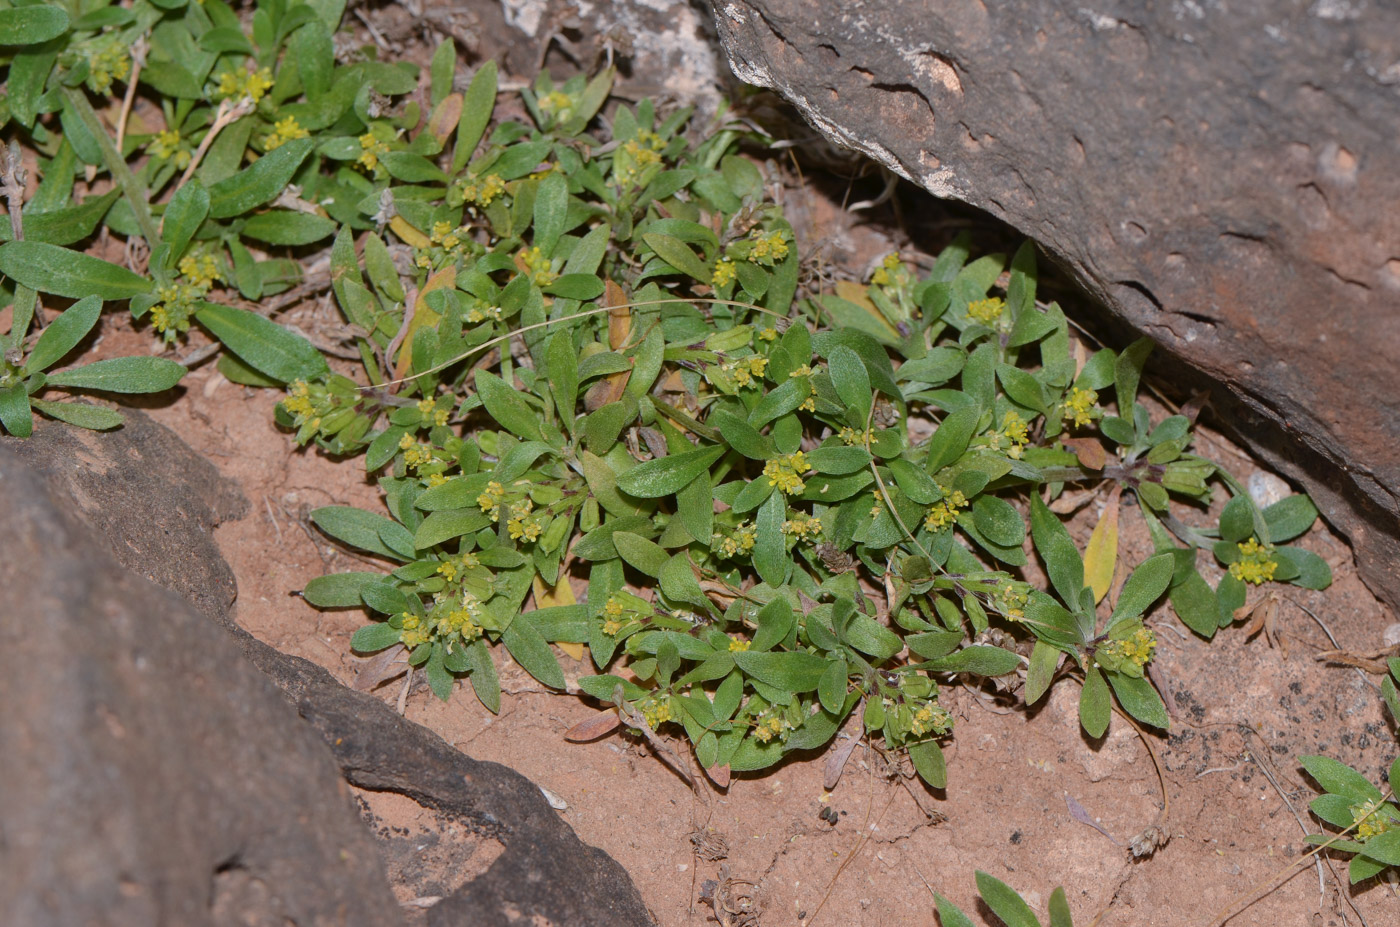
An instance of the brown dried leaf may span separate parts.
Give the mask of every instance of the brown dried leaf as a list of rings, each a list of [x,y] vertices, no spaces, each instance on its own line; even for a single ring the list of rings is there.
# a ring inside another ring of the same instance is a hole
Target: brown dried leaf
[[[1089,436],[1079,438],[1067,438],[1062,441],[1076,456],[1082,466],[1094,470],[1102,470],[1107,463],[1108,455],[1102,444],[1096,439]]]
[[[365,660],[361,663],[353,682],[353,688],[359,691],[369,691],[386,681],[404,673],[408,667],[406,650],[402,644],[397,644]]]
[[[607,710],[599,713],[574,725],[565,732],[564,739],[571,742],[583,742],[597,739],[617,729],[622,723],[618,713],[614,710]]]

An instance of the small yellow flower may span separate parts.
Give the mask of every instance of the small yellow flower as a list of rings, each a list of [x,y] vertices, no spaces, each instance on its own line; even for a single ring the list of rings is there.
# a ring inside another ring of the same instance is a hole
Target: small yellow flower
[[[733,282],[737,276],[734,262],[721,257],[716,263],[712,275],[712,282],[714,286],[721,287]]]
[[[1278,564],[1274,557],[1274,550],[1272,546],[1259,544],[1256,538],[1251,537],[1248,541],[1237,545],[1240,559],[1229,566],[1229,573],[1238,580],[1255,585],[1273,580]]]
[[[1157,646],[1157,640],[1154,632],[1146,628],[1138,628],[1131,638],[1110,641],[1099,648],[1109,655],[1131,663],[1141,668],[1151,660]]]
[[[568,95],[559,91],[552,91],[539,98],[538,103],[539,109],[543,112],[551,114],[561,121],[567,120],[572,114],[575,101]]]
[[[950,526],[956,522],[957,514],[969,504],[963,493],[959,491],[946,493],[943,499],[933,505],[925,521],[925,527],[931,530],[938,530]]]
[[[792,518],[783,522],[782,529],[785,534],[795,537],[800,541],[817,539],[823,532],[823,525],[820,519],[804,513],[794,512]]]
[[[672,716],[669,699],[663,697],[662,699],[643,705],[642,710],[643,717],[647,724],[654,730],[662,724],[671,720]]]
[[[772,486],[789,495],[802,493],[805,489],[805,484],[800,476],[811,469],[802,451],[796,453],[776,458],[767,462],[763,472]]]
[[[755,229],[749,234],[752,244],[748,257],[751,262],[771,265],[786,258],[789,248],[784,233],[780,230],[765,234],[761,229]]]
[[[380,158],[389,152],[388,144],[380,139],[372,133],[367,132],[358,138],[362,151],[356,163],[366,170],[372,172],[376,171],[380,164]]]
[[[271,152],[288,141],[310,137],[308,131],[300,125],[294,116],[286,116],[275,123],[273,132],[266,136],[264,140],[264,149]]]
[[[159,159],[170,159],[179,149],[181,138],[180,134],[174,130],[166,129],[158,132],[148,145],[148,150],[152,157]]]
[[[764,341],[771,342],[777,339],[778,335],[776,328],[772,327],[767,327],[760,331],[759,338]]]
[[[731,634],[729,641],[728,648],[729,652],[737,652],[748,651],[751,646],[751,641],[739,637]]]
[[[493,522],[498,521],[498,507],[504,496],[504,487],[498,481],[490,481],[485,490],[477,498],[477,502],[483,513],[490,515]]]
[[[214,283],[223,280],[216,259],[212,254],[204,253],[202,254],[188,254],[181,258],[178,264],[179,271],[189,282],[193,286],[202,290],[206,290]]]
[[[967,308],[968,317],[984,325],[992,326],[1002,318],[1006,306],[1002,299],[995,297],[970,302]]]
[[[398,446],[400,450],[406,451],[413,447],[415,440],[411,434],[405,433],[401,438]]]
[[[232,99],[249,99],[256,105],[273,85],[272,73],[269,67],[256,68],[246,64],[241,71],[226,71],[219,74],[217,92],[219,96]]]
[[[447,482],[447,477],[441,473],[432,473],[427,478],[428,488],[435,488],[444,484]]]
[[[435,401],[430,398],[424,398],[416,403],[416,408],[420,415],[426,417],[430,415],[435,410]]]
[[[1352,815],[1356,838],[1363,843],[1380,834],[1392,829],[1395,823],[1389,813],[1392,807],[1377,798],[1349,807]]]
[[[445,409],[441,409],[434,412],[433,417],[433,423],[437,426],[443,426],[447,425],[450,417],[449,411]]]
[[[1077,387],[1073,387],[1061,404],[1065,419],[1070,422],[1076,427],[1084,427],[1091,424],[1100,414],[1096,408],[1097,396],[1095,392]]]
[[[518,259],[520,263],[524,265],[525,271],[536,285],[543,287],[553,282],[558,277],[552,270],[551,260],[545,256],[537,245],[520,252]]]
[[[409,468],[416,469],[430,462],[433,457],[433,450],[431,446],[424,444],[416,444],[405,450],[405,463]]]
[[[456,580],[460,571],[460,565],[456,562],[452,560],[446,560],[439,565],[436,572],[444,577],[448,582],[452,582]]]

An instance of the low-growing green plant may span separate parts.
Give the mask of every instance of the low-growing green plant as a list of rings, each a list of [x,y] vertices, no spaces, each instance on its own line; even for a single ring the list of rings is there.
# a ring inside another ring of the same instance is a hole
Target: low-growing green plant
[[[1041,922],[1030,907],[1014,889],[985,872],[977,871],[975,877],[981,899],[998,919],[1007,927],[1041,927]],[[1074,927],[1064,888],[1056,888],[1050,898],[1047,911],[1049,927]],[[936,907],[942,927],[973,927],[973,921],[959,908],[943,896],[935,894]]]
[[[714,774],[767,767],[793,751],[823,747],[852,713],[936,788],[947,782],[940,742],[954,726],[939,690],[957,678],[1021,677],[1033,703],[1064,673],[1081,677],[1084,728],[1102,735],[1113,701],[1145,724],[1167,727],[1167,714],[1145,671],[1157,643],[1143,616],[1165,595],[1184,622],[1206,638],[1236,619],[1251,584],[1285,581],[1321,589],[1331,574],[1315,554],[1277,545],[1306,531],[1318,513],[1299,495],[1259,510],[1229,473],[1191,451],[1193,420],[1179,413],[1155,422],[1136,397],[1150,341],[1076,359],[1064,312],[1038,302],[1035,248],[974,258],[964,237],[922,267],[892,253],[864,280],[827,293],[804,287],[799,245],[760,168],[736,148],[753,133],[725,116],[694,126],[690,110],[608,104],[612,69],[502,94],[489,61],[459,91],[454,47],[441,45],[426,70],[335,45],[343,1],[260,0],[246,25],[222,0],[74,0],[0,9],[8,77],[4,124],[38,153],[41,181],[0,261],[15,318],[10,347],[23,352],[34,292],[81,300],[5,370],[10,393],[35,391],[70,331],[91,329],[101,300],[126,303],[166,346],[180,345],[193,324],[223,343],[218,369],[236,383],[287,388],[276,418],[301,443],[338,457],[360,456],[384,493],[387,514],[333,505],[312,514],[326,535],[394,566],[317,578],[303,592],[319,608],[367,608],[374,618],[351,642],[363,654],[399,648],[444,699],[465,676],[486,708],[498,710],[497,648],[555,689],[566,683],[551,643],[584,646],[597,672],[577,684],[646,729],[673,724]],[[305,337],[224,299],[259,300],[309,280],[300,261],[329,241],[329,282],[362,364],[333,366]],[[1156,546],[1111,603],[1120,498],[1136,499]],[[1106,487],[1110,505],[1082,554],[1063,525],[1066,491]],[[74,249],[99,226],[149,250],[141,274]],[[1182,523],[1181,504],[1203,514],[1218,483],[1232,494],[1218,528]],[[94,365],[47,379],[70,388],[117,382]],[[1213,552],[1229,570],[1216,589],[1197,570],[1198,550]],[[155,103],[160,124],[130,116],[138,93]],[[1033,585],[1027,536],[1049,583]],[[569,578],[588,583],[577,603]],[[90,192],[72,205],[80,176]]]
[[[1323,845],[1336,852],[1350,856],[1349,879],[1354,884],[1379,874],[1390,867],[1400,867],[1400,808],[1394,799],[1400,791],[1400,758],[1393,760],[1388,773],[1388,789],[1384,792],[1355,769],[1325,756],[1302,756],[1298,760],[1325,792],[1311,802],[1310,809],[1320,820],[1341,830],[1343,839],[1335,835],[1319,834],[1308,837],[1310,843]],[[1382,682],[1382,695],[1393,723],[1400,726],[1400,695],[1395,684],[1400,680],[1400,659],[1391,658],[1388,663],[1389,673]]]

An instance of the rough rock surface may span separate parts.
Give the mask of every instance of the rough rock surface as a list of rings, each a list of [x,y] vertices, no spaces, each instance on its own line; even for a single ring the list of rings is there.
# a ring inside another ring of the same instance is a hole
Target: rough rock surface
[[[1301,479],[1333,523],[1352,538],[1364,577],[1393,607],[1400,606],[1400,389],[1394,358],[1400,354],[1400,160],[1395,143],[1396,112],[1400,109],[1400,6],[1323,0],[1311,3],[1121,2],[982,3],[959,0],[710,0],[722,41],[739,78],[781,91],[827,136],[864,152],[938,196],[959,199],[986,209],[1038,241],[1118,317],[1230,391],[1220,410],[1272,464]]]
[[[402,923],[369,833],[350,804],[345,784],[406,795],[474,838],[498,841],[503,848],[483,873],[467,881],[426,914],[431,927],[505,927],[523,922],[605,927],[653,924],[629,876],[610,856],[581,842],[530,781],[502,765],[473,760],[370,695],[353,691],[307,660],[282,654],[248,635],[228,615],[237,590],[211,534],[216,525],[247,507],[237,489],[168,429],[129,409],[123,429],[101,435],[42,422],[28,441],[0,437],[0,535],[6,538],[0,588],[21,590],[0,614],[0,696],[11,715],[0,736],[0,898],[23,898],[39,906],[25,924],[157,924],[156,910],[175,922],[296,925]],[[33,614],[52,616],[38,648],[19,644]],[[28,732],[51,726],[86,731],[53,744]],[[71,877],[79,888],[60,897],[89,907],[44,908]],[[197,606],[212,622],[132,573],[142,573]],[[8,816],[11,806],[52,815],[47,832],[35,829],[40,817]],[[53,763],[73,779],[46,792]],[[110,840],[93,840],[93,821],[112,822]],[[147,900],[128,917],[115,898]],[[118,772],[99,788],[89,781],[103,767]],[[55,864],[11,865],[22,854]],[[84,920],[85,911],[106,912],[109,905],[117,914]],[[51,809],[74,794],[91,798]]]
[[[6,601],[0,615],[0,701],[6,708],[0,738],[0,888],[5,922],[35,927],[79,925],[383,925],[401,919],[373,840],[360,823],[347,788],[324,744],[293,715],[264,676],[244,661],[226,633],[175,594],[121,568],[72,506],[74,500],[18,457],[9,439],[0,446],[0,534],[5,539],[0,578]],[[126,521],[149,524],[171,514],[156,495],[124,499]],[[163,458],[147,457],[132,464],[158,470]],[[26,457],[46,449],[41,432]],[[114,463],[100,454],[93,458],[101,469]],[[205,592],[216,596],[217,578]]]

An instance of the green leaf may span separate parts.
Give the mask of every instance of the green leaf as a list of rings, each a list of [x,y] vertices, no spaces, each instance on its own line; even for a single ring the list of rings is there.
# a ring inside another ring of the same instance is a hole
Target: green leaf
[[[24,240],[40,242],[56,245],[69,245],[84,239],[93,232],[99,222],[121,195],[120,190],[113,190],[101,196],[88,197],[82,204],[43,212],[27,212],[23,214]],[[12,239],[12,230],[8,221],[0,223],[0,242]],[[50,170],[60,170],[61,166],[53,165]]]
[[[1148,356],[1154,348],[1154,342],[1149,338],[1141,338],[1131,344],[1119,356],[1115,364],[1115,385],[1119,416],[1130,420],[1142,370]]]
[[[633,533],[624,531],[615,531],[612,536],[612,541],[622,559],[636,569],[650,576],[657,576],[671,559],[664,549],[653,542]]]
[[[972,507],[973,518],[978,530],[994,543],[1006,547],[1016,547],[1022,544],[1026,531],[1025,524],[1017,510],[1004,500],[995,496],[984,495],[976,498]]]
[[[195,319],[245,362],[260,372],[283,383],[289,383],[295,380],[309,380],[330,374],[330,370],[323,356],[307,339],[262,316],[247,310],[203,302],[195,315]]]
[[[401,631],[393,627],[386,621],[380,621],[360,628],[353,634],[350,642],[352,650],[361,653],[371,653],[380,651],[400,642]]]
[[[539,441],[543,440],[539,425],[541,418],[539,412],[526,403],[518,391],[508,385],[498,376],[480,368],[475,375],[475,381],[478,392],[487,410],[499,425],[525,440]]]
[[[780,492],[773,492],[759,508],[755,521],[756,542],[752,555],[754,569],[764,581],[773,586],[780,586],[785,582],[793,562],[786,552],[786,542],[782,530],[787,510],[785,496]]]
[[[335,234],[338,226],[335,222],[322,216],[295,211],[277,209],[258,214],[248,219],[243,227],[242,232],[245,236],[274,245],[295,246],[312,244]]]
[[[711,268],[702,260],[681,240],[673,236],[660,233],[645,233],[642,237],[648,246],[663,260],[674,268],[705,284],[712,284]]]
[[[467,656],[471,669],[470,677],[474,691],[483,706],[493,713],[499,713],[501,692],[495,667],[485,640],[478,638],[467,650]]]
[[[0,388],[0,423],[9,434],[21,438],[29,437],[32,432],[32,416],[30,400],[22,383],[17,383],[7,387]]]
[[[696,579],[688,554],[683,551],[672,556],[660,570],[657,576],[662,593],[673,602],[685,604],[699,610],[702,615],[712,607]]]
[[[386,526],[397,527],[398,523],[383,516],[347,506],[327,506],[312,511],[311,520],[327,535],[350,546],[396,560],[405,559],[385,545],[381,538],[381,529]]]
[[[1160,696],[1147,678],[1127,676],[1121,673],[1111,672],[1106,674],[1120,705],[1132,716],[1143,723],[1166,730],[1170,728],[1170,720]]]
[[[1108,629],[1121,621],[1138,617],[1164,593],[1171,581],[1175,567],[1175,555],[1168,552],[1151,557],[1138,566],[1126,581],[1121,591],[1115,608],[1108,621]]]
[[[820,703],[828,712],[837,713],[843,708],[848,689],[848,668],[845,660],[839,658],[830,662],[819,681],[818,690]]]
[[[152,283],[127,269],[80,252],[37,241],[10,241],[0,246],[0,271],[17,282],[38,291],[75,299],[93,296],[103,300],[122,300],[151,291]]]
[[[829,371],[834,388],[847,409],[847,418],[862,429],[870,416],[873,400],[870,379],[863,362],[853,350],[844,346],[837,346],[828,357]]]
[[[765,461],[777,456],[778,452],[771,438],[762,434],[744,419],[724,409],[713,411],[706,422],[710,427],[718,429],[721,435],[732,448],[749,459]],[[812,456],[817,454],[823,449],[815,449],[809,457],[809,462]],[[860,450],[849,448],[841,448],[840,450]],[[813,466],[821,470],[813,460]],[[869,456],[865,455],[868,462]]]
[[[79,300],[59,315],[42,333],[25,361],[23,370],[30,375],[42,371],[60,360],[80,343],[96,325],[101,313],[102,303],[96,296],[89,296]]]
[[[347,572],[343,573],[323,575],[310,580],[302,591],[303,598],[310,604],[318,608],[355,608],[362,604],[361,592],[368,583],[383,581],[383,574],[368,572]]]
[[[789,379],[766,394],[750,412],[747,423],[757,429],[797,409],[811,394],[811,388],[806,378],[800,377]]]
[[[1358,855],[1353,857],[1349,863],[1348,874],[1349,882],[1354,885],[1367,879],[1377,876],[1386,868],[1386,864],[1365,856]],[[1382,834],[1372,840],[1379,839]]]
[[[925,468],[931,474],[936,474],[940,470],[958,460],[966,450],[981,417],[981,411],[975,408],[967,408],[948,414],[929,440],[927,447],[927,459]]]
[[[1072,917],[1067,901],[1065,890],[1061,887],[1057,887],[1052,893],[1048,905],[1048,913],[1051,927],[1073,927]]]
[[[1361,803],[1382,799],[1382,792],[1360,773],[1348,766],[1329,757],[1317,755],[1298,756],[1299,762],[1309,774],[1326,792],[1344,796],[1354,803]]]
[[[1208,639],[1212,638],[1219,627],[1219,606],[1215,592],[1194,567],[1184,581],[1171,589],[1170,602],[1177,616],[1192,630]]]
[[[617,485],[624,492],[638,498],[659,498],[677,493],[724,455],[726,448],[722,445],[712,445],[644,462],[618,476]]]
[[[942,927],[976,927],[963,911],[942,895],[935,893],[935,904]]]
[[[860,612],[855,612],[846,628],[843,635],[847,643],[857,650],[873,657],[878,661],[886,660],[898,653],[904,647],[904,641],[892,631]]]
[[[513,658],[528,672],[543,684],[561,690],[566,687],[565,678],[553,651],[536,628],[528,622],[517,619],[509,624],[502,636],[502,641]]]
[[[1242,542],[1255,533],[1253,501],[1243,495],[1236,495],[1229,500],[1222,511],[1219,526],[1222,539],[1231,543]]]
[[[540,182],[534,204],[534,243],[545,256],[551,256],[565,227],[569,203],[568,198],[568,183],[562,172],[552,172]]]
[[[564,298],[585,301],[595,299],[603,293],[605,285],[599,277],[592,273],[566,273],[541,289],[546,293]]]
[[[946,762],[940,746],[934,739],[910,745],[908,749],[909,756],[919,776],[932,788],[943,789],[947,788],[947,779]]]
[[[48,385],[120,393],[156,393],[169,389],[176,385],[188,370],[180,364],[166,358],[130,356],[103,360],[51,375],[47,379]]]
[[[1038,494],[1031,493],[1031,530],[1035,547],[1045,562],[1052,584],[1063,602],[1073,609],[1079,601],[1084,582],[1083,564],[1078,551],[1064,526],[1056,515],[1050,511],[1040,499]]]
[[[1048,689],[1053,681],[1055,672],[1058,667],[1061,651],[1043,640],[1037,640],[1031,653],[1024,695],[1027,706],[1035,704]]]
[[[229,218],[240,215],[272,200],[282,193],[316,143],[312,138],[290,140],[265,155],[248,167],[210,186],[208,191],[210,199],[209,213],[212,218]]]
[[[488,60],[478,68],[465,94],[462,115],[458,124],[457,136],[452,157],[452,173],[457,174],[466,166],[478,144],[491,118],[497,94],[497,66],[494,60]]]
[[[1004,675],[1013,671],[1021,666],[1021,658],[1015,653],[998,647],[986,645],[971,645],[945,657],[929,661],[924,664],[928,669],[943,672],[964,672],[988,677]]]
[[[1275,549],[1274,556],[1281,566],[1288,565],[1296,575],[1288,581],[1299,587],[1316,590],[1326,589],[1332,582],[1331,568],[1326,561],[1313,552],[1293,547],[1280,547]]]
[[[817,690],[827,666],[827,661],[820,656],[804,651],[776,652],[735,651],[733,655],[736,664],[744,673],[752,678],[785,692],[799,693]]]
[[[1030,908],[1014,889],[992,876],[979,870],[974,874],[980,895],[995,915],[1002,920],[1006,927],[1042,927]]]
[[[106,430],[118,427],[123,424],[124,419],[117,411],[99,406],[76,402],[51,402],[31,398],[29,401],[33,408],[47,416],[74,426],[94,430]]]
[[[0,46],[19,46],[39,44],[61,35],[68,30],[70,21],[67,13],[62,7],[55,5],[42,5],[0,10]]]
[[[1296,494],[1284,498],[1264,509],[1262,514],[1268,527],[1271,542],[1281,543],[1289,541],[1307,532],[1318,517],[1318,510],[1308,495]]]
[[[166,207],[161,224],[162,239],[170,248],[166,265],[172,268],[183,254],[186,248],[209,214],[210,197],[208,192],[196,177],[177,190]]]
[[[1092,737],[1097,739],[1103,736],[1109,725],[1111,717],[1111,699],[1108,685],[1101,670],[1092,664],[1085,667],[1085,681],[1081,694],[1079,705],[1079,714],[1082,727]]]

